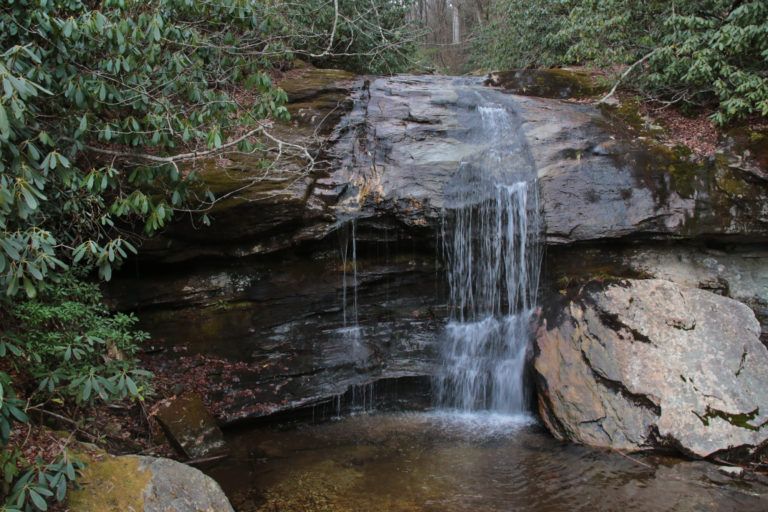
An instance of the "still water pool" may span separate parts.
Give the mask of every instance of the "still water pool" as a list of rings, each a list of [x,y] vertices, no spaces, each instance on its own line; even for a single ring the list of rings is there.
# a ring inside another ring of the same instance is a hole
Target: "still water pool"
[[[401,413],[359,415],[317,425],[286,425],[244,430],[229,435],[232,457],[207,470],[223,487],[238,512],[264,511],[275,512],[380,512],[591,511],[768,511],[768,488],[761,482],[734,479],[719,472],[716,465],[656,455],[626,455],[557,442],[528,416],[497,416],[489,414]]]

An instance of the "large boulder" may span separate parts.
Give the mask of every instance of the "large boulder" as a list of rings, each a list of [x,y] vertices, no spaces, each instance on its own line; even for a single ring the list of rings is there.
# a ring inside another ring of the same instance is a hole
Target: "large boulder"
[[[740,248],[730,248],[726,251],[713,249],[680,247],[660,248],[649,247],[616,252],[629,267],[653,277],[672,281],[681,285],[705,289],[735,299],[748,305],[754,312],[761,325],[761,339],[768,347],[768,249],[757,247],[747,246]]]
[[[426,239],[439,227],[446,189],[456,177],[460,163],[471,161],[488,149],[488,141],[478,138],[482,107],[501,106],[511,115],[511,138],[519,154],[518,165],[539,173],[546,242],[551,245],[625,238],[678,238],[725,237],[749,241],[768,241],[768,182],[742,162],[722,155],[708,162],[693,162],[685,152],[667,147],[655,132],[646,129],[638,113],[554,99],[574,95],[569,84],[586,83],[587,77],[561,71],[521,71],[494,75],[486,82],[498,87],[486,87],[482,78],[421,76],[403,76],[363,79],[335,70],[302,69],[279,83],[288,92],[292,121],[275,125],[274,133],[283,140],[306,148],[316,161],[311,167],[305,153],[285,144],[283,157],[266,173],[260,156],[237,155],[199,165],[198,173],[220,200],[209,213],[216,223],[211,227],[193,226],[186,217],[163,237],[143,246],[143,257],[170,262],[211,257],[264,255],[326,237],[351,215],[360,219],[361,233],[368,231],[370,238],[390,237]],[[734,143],[728,153],[754,153]],[[547,92],[518,83],[546,83]]]
[[[104,454],[97,460],[90,460],[78,482],[81,487],[71,492],[68,503],[71,510],[85,512],[114,512],[119,511],[152,512],[233,512],[230,503],[217,483],[197,469],[169,459],[139,456],[123,456],[115,457]]]
[[[579,71],[563,69],[517,69],[491,73],[486,80],[486,85],[498,87],[515,94],[522,95],[561,99],[578,98],[593,96],[605,92],[604,87],[598,87],[590,75]]]
[[[544,422],[556,437],[590,445],[626,450],[675,449],[694,457],[721,455],[737,458],[749,457],[768,442],[768,350],[759,340],[760,327],[752,311],[742,303],[699,289],[683,287],[665,280],[648,279],[587,286],[548,313],[536,339],[535,377],[537,382],[539,411]]]

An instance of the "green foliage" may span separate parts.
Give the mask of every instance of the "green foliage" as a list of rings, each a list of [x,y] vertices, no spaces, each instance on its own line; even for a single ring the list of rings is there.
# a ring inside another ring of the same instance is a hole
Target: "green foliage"
[[[482,66],[494,68],[586,64],[608,67],[617,64],[632,64],[647,56],[645,66],[636,66],[633,86],[653,98],[680,104],[686,107],[708,105],[718,108],[713,118],[720,125],[752,115],[768,116],[768,3],[761,0],[742,1],[722,0],[688,0],[635,2],[630,0],[537,0],[530,2],[515,0],[495,0],[491,24],[480,31],[474,51],[477,60]]]
[[[608,66],[618,63],[632,63],[657,45],[664,32],[664,18],[662,14],[668,10],[673,2],[666,0],[651,0],[640,2],[629,0],[609,0],[599,2],[585,1],[571,2],[572,7],[565,17],[561,27],[551,38],[567,50],[561,55],[561,63],[592,63],[602,66]]]
[[[50,274],[82,261],[96,266],[102,279],[110,279],[113,268],[136,249],[129,240],[133,227],[150,235],[165,227],[177,212],[213,199],[211,193],[194,184],[195,174],[188,164],[200,155],[225,149],[231,140],[233,150],[254,151],[254,140],[238,136],[263,129],[265,119],[287,120],[286,94],[272,83],[269,72],[299,54],[322,64],[344,63],[358,70],[394,70],[405,62],[409,50],[404,22],[408,3],[373,0],[364,12],[354,0],[341,0],[338,17],[332,0],[293,2],[250,0],[219,0],[212,2],[189,0],[7,0],[0,7],[0,265],[0,285],[11,297],[22,290],[31,298]]]
[[[720,125],[751,115],[768,116],[768,4],[764,1],[728,2],[721,0],[698,2],[698,7],[671,14],[664,24],[666,31],[657,52],[649,62],[650,73],[642,83],[645,88],[672,100],[693,104],[717,103],[719,109],[712,118]]]
[[[567,0],[539,0],[533,1],[497,0],[492,3],[488,23],[480,27],[472,42],[472,64],[481,68],[496,69],[526,68],[540,66],[554,66],[562,63],[567,47],[554,38],[555,34],[564,29],[568,12],[574,2]]]
[[[5,328],[0,334],[0,355],[6,364],[28,384],[29,402],[85,406],[98,399],[105,402],[124,399],[141,400],[150,392],[149,380],[152,374],[138,368],[136,357],[140,344],[148,335],[134,329],[136,318],[130,315],[108,313],[97,285],[82,281],[69,271],[54,282],[44,281],[39,287],[39,294],[33,299],[0,302],[0,322]],[[0,466],[6,504],[2,511],[45,511],[51,499],[61,502],[65,499],[68,485],[73,482],[82,464],[64,452],[50,463],[39,459],[30,464],[24,458],[18,447],[8,445],[13,423],[28,423],[27,402],[16,397],[9,375],[0,371]]]
[[[269,117],[286,118],[285,94],[272,86],[261,59],[227,50],[245,34],[261,34],[271,21],[258,3],[236,0],[197,2],[186,0],[106,0],[94,3],[77,0],[12,0],[0,8],[0,84],[0,279],[10,296],[22,287],[31,298],[48,273],[75,259],[97,264],[101,277],[109,279],[112,267],[135,249],[119,233],[114,225],[141,222],[149,235],[164,226],[187,196],[190,176],[184,176],[176,164],[132,155],[140,150],[151,156],[167,155],[183,147],[200,149],[220,147],[230,131]],[[239,84],[251,86],[257,94],[252,106],[240,107],[233,94]],[[245,107],[245,115],[233,115]]]
[[[38,458],[18,479],[12,471],[3,473],[4,483],[10,490],[4,506],[0,506],[0,512],[23,512],[46,511],[50,500],[54,499],[61,504],[66,498],[68,487],[76,480],[78,472],[84,467],[82,462],[64,452],[51,463],[47,463]],[[0,460],[4,464],[4,468],[12,467],[16,469],[16,460],[19,456],[18,451],[7,451],[2,454],[7,460]]]
[[[132,315],[110,314],[102,303],[101,293],[95,284],[83,282],[69,273],[61,276],[57,283],[42,283],[39,297],[5,305],[2,315],[10,327],[0,334],[0,356],[9,357],[18,370],[28,372],[37,384],[37,393],[45,397],[82,404],[96,400],[109,401],[127,398],[142,399],[148,390],[149,373],[137,368],[135,357],[141,343],[149,336],[145,332],[133,330],[137,319]]]
[[[28,416],[24,411],[25,403],[17,397],[12,385],[10,377],[4,372],[0,372],[0,446],[4,446],[8,443],[13,423],[18,422],[24,423],[28,421]],[[7,471],[4,467],[4,472]]]

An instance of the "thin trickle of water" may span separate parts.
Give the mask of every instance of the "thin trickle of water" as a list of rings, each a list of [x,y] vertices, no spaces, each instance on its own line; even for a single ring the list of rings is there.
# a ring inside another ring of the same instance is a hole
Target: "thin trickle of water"
[[[351,386],[351,393],[350,408],[352,412],[371,412],[375,410],[375,396],[374,392],[375,388],[374,382],[362,384]]]
[[[521,180],[511,185],[496,184],[480,201],[465,204],[449,213],[451,218],[444,221],[443,243],[448,266],[449,296],[453,319],[461,322],[472,321],[482,317],[513,314],[519,310],[529,310],[536,301],[537,279],[531,275],[538,271],[534,235],[530,231],[529,222],[537,223],[537,219],[531,219],[530,214],[529,199],[535,199],[535,185]],[[474,195],[477,191],[468,192]]]
[[[367,383],[357,384],[349,386],[345,392],[337,394],[333,398],[331,418],[340,419],[344,413],[354,414],[363,413],[369,413],[376,410],[376,403],[375,382],[372,381]],[[313,415],[313,423],[315,419]]]
[[[351,222],[352,255],[353,283],[354,288],[353,291],[353,303],[354,323],[355,327],[359,325],[358,308],[358,277],[357,254],[356,220],[355,222],[354,218]]]
[[[539,212],[535,170],[513,115],[502,107],[478,107],[482,123],[478,140],[487,145],[481,156],[474,161],[462,163],[453,182],[446,189],[446,208],[443,223],[443,247],[447,270],[451,313],[441,350],[442,368],[435,380],[438,405],[465,411],[484,410],[505,413],[524,412],[526,400],[523,377],[532,316],[536,303],[540,265]]]
[[[346,223],[347,227],[345,231],[341,246],[342,274],[342,326],[339,333],[354,345],[355,352],[359,351],[361,332],[359,324],[358,291],[357,239],[356,234],[356,220],[353,218]],[[350,288],[352,296],[350,305],[349,292]],[[350,281],[350,269],[351,271],[351,284]]]

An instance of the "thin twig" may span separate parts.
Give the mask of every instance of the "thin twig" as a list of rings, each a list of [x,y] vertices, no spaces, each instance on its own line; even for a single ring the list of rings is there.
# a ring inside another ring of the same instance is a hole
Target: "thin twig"
[[[653,466],[646,463],[640,460],[622,452],[621,450],[612,450],[624,457],[630,460],[647,468],[652,469],[653,469]]]
[[[42,408],[37,406],[28,408],[28,410],[33,410],[57,419],[74,426],[76,431],[81,433],[92,441],[98,441],[98,437],[94,436],[80,428],[80,424],[73,420],[69,418],[64,416]]]
[[[228,457],[228,454],[220,454],[213,456],[191,459],[184,461],[185,464],[190,465],[202,464],[204,463],[211,462],[223,459]]]

